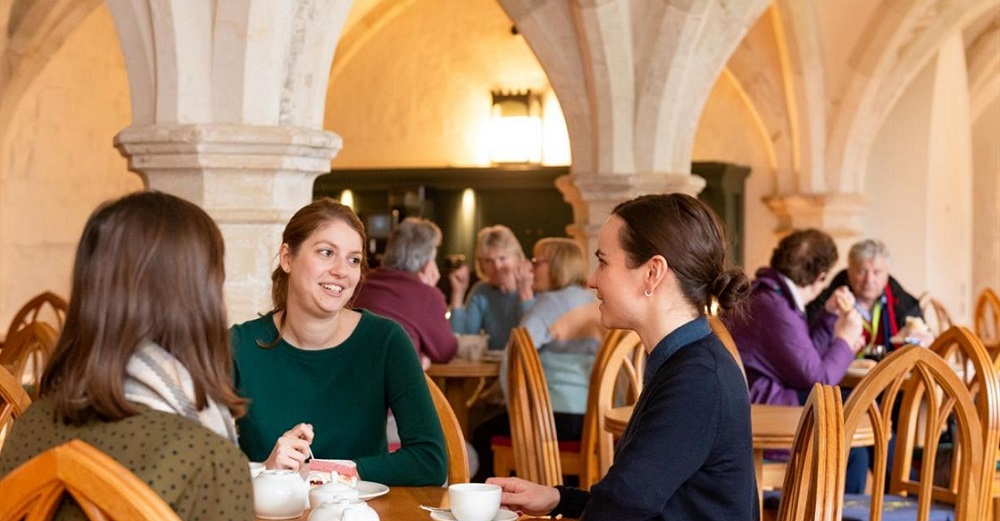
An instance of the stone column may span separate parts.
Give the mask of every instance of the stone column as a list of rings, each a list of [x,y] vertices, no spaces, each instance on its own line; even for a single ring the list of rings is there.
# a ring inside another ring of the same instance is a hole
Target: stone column
[[[572,174],[560,177],[555,181],[566,201],[571,204],[574,214],[574,224],[569,226],[567,232],[579,242],[589,260],[596,248],[597,236],[601,226],[618,203],[643,194],[680,192],[695,196],[705,187],[705,181],[702,177],[686,174],[615,175],[611,174],[599,175],[584,175]]]
[[[329,171],[330,161],[342,147],[339,135],[321,129],[329,71],[335,47],[352,1],[344,0],[107,0],[120,38],[128,71],[133,122],[115,138],[116,145],[148,187],[177,195],[201,205],[218,222],[226,243],[226,295],[230,322],[245,321],[270,308],[270,274],[280,242],[280,232],[293,212],[311,200],[314,177]]]
[[[328,132],[304,128],[209,124],[205,125],[155,125],[127,128],[116,137],[115,144],[129,160],[129,167],[143,177],[148,188],[177,195],[200,205],[217,221],[226,243],[226,294],[229,319],[234,322],[248,319],[270,309],[270,278],[283,227],[292,214],[310,198],[315,177],[329,170],[329,159],[340,150],[340,138]]]
[[[861,193],[842,193],[810,194],[796,193],[765,198],[764,202],[779,219],[779,226],[775,232],[777,241],[795,229],[812,228],[820,229],[831,235],[837,245],[839,255],[838,266],[846,265],[846,254],[850,247],[862,237],[863,229],[863,215],[869,199]]]
[[[571,174],[556,183],[574,209],[574,222],[569,231],[592,253],[597,230],[617,202],[642,193],[679,191],[694,194],[703,189],[705,181],[690,174],[692,149],[698,121],[710,90],[730,55],[769,3],[765,0],[739,0],[722,3],[712,0],[634,2],[627,0],[577,1],[554,0],[498,0],[538,58],[560,100],[566,120],[573,158]]]

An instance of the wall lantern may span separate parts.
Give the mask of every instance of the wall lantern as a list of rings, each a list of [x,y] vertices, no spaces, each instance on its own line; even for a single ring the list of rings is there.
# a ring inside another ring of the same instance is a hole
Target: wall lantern
[[[540,96],[530,90],[509,92],[499,91],[492,91],[492,109],[489,130],[490,159],[495,164],[537,164],[541,162],[542,152],[542,125]]]

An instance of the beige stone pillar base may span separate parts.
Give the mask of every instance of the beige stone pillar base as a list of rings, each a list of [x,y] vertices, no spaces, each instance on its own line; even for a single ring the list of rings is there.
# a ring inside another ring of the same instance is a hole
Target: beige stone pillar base
[[[838,266],[845,264],[847,251],[860,238],[863,231],[863,215],[869,199],[861,193],[827,193],[825,194],[794,194],[771,196],[764,199],[765,204],[779,218],[779,225],[775,232],[778,239],[796,229],[811,228],[821,229],[832,236],[837,245],[839,254]]]
[[[596,248],[597,235],[601,226],[618,203],[643,194],[654,193],[672,193],[679,192],[695,195],[705,187],[705,180],[692,174],[671,174],[651,173],[649,174],[572,174],[558,178],[555,183],[562,193],[565,200],[572,205],[574,213],[574,222],[566,231],[582,245],[589,261]]]
[[[214,124],[209,125],[159,125],[126,128],[115,139],[115,144],[128,160],[130,169],[142,175],[147,187],[180,196],[201,206],[217,221],[226,243],[226,295],[229,320],[234,323],[244,321],[270,309],[270,278],[284,225],[293,213],[311,200],[315,176],[329,171],[330,160],[341,148],[342,140],[332,132],[304,128]]]

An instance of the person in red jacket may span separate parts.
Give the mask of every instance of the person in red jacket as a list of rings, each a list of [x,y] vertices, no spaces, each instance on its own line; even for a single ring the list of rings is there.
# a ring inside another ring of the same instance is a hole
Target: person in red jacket
[[[354,306],[394,320],[400,324],[409,335],[425,369],[433,362],[438,363],[448,362],[454,357],[458,347],[456,338],[446,317],[447,309],[444,294],[435,286],[441,277],[436,262],[437,249],[442,237],[439,227],[429,220],[411,217],[403,220],[392,232],[388,240],[381,266],[369,273],[358,290]]]

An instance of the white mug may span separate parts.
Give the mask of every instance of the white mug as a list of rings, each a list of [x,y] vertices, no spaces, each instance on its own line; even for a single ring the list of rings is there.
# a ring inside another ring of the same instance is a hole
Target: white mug
[[[448,493],[451,512],[457,521],[492,521],[500,510],[501,488],[497,485],[478,483],[463,483],[449,486]]]

